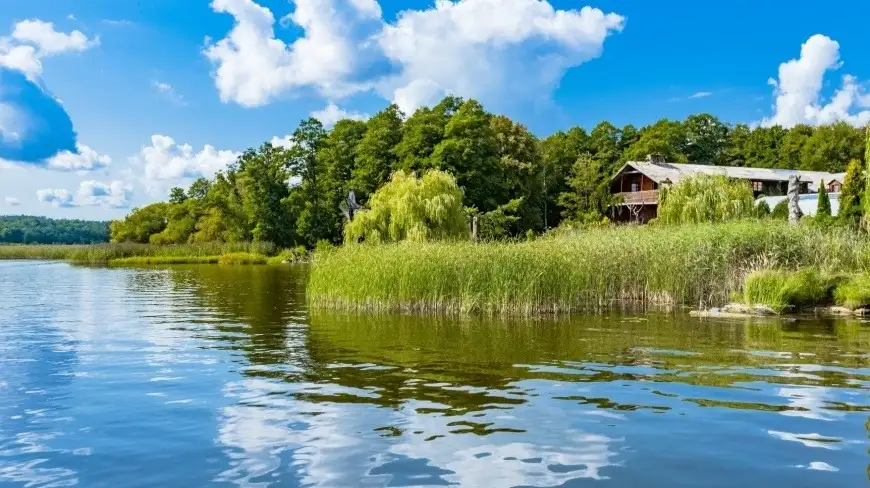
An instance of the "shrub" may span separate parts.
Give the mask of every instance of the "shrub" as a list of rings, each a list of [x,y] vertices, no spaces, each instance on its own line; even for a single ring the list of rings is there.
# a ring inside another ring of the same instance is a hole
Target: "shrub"
[[[755,216],[760,219],[770,218],[771,214],[771,210],[769,205],[766,200],[761,200],[755,207]]]
[[[868,306],[870,306],[870,275],[866,274],[860,274],[851,277],[835,288],[834,295],[835,302],[839,305],[853,309]]]
[[[789,213],[788,206],[788,202],[786,198],[777,203],[774,207],[771,213],[771,218],[779,220],[788,220]]]
[[[824,275],[811,267],[795,272],[768,269],[752,272],[746,277],[744,287],[744,295],[746,303],[750,305],[762,304],[778,312],[794,306],[820,305],[830,303],[832,291],[837,279]]]
[[[657,220],[668,224],[720,222],[750,217],[754,215],[755,204],[752,191],[745,181],[730,179],[724,176],[703,175],[687,178],[662,191]]]
[[[830,200],[825,186],[824,181],[822,181],[819,188],[817,209],[815,217],[822,219],[830,219],[832,216],[832,212]]]

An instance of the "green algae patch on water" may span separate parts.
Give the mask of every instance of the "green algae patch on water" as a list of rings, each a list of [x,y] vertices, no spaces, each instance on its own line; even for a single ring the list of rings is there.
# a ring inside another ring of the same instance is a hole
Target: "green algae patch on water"
[[[380,312],[393,310],[427,313],[471,313],[528,315],[546,313],[568,313],[585,309],[609,307],[614,301],[697,306],[703,308],[725,304],[732,296],[742,294],[746,276],[759,268],[794,269],[809,268],[852,272],[863,268],[869,261],[866,238],[844,229],[822,231],[809,226],[763,221],[744,221],[727,223],[674,226],[612,227],[547,237],[528,242],[467,243],[463,242],[402,243],[385,245],[350,245],[318,256],[312,268],[307,292],[310,305],[317,308]],[[801,298],[803,289],[793,295]]]

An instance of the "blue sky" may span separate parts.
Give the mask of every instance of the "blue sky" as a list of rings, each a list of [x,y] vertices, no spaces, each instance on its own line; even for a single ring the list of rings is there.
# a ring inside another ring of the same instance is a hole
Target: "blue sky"
[[[806,2],[661,2],[610,0],[591,3],[563,0],[467,0],[436,3],[432,0],[88,0],[0,0],[0,213],[107,219],[123,216],[130,208],[165,198],[169,188],[221,169],[245,148],[273,139],[278,143],[304,118],[315,113],[327,122],[342,114],[363,119],[394,100],[408,112],[449,92],[482,100],[490,111],[506,113],[541,135],[576,125],[590,127],[601,120],[642,125],[663,117],[680,118],[696,112],[710,112],[729,122],[791,125],[846,120],[857,125],[869,121],[870,33],[865,27],[870,4],[852,1]]]

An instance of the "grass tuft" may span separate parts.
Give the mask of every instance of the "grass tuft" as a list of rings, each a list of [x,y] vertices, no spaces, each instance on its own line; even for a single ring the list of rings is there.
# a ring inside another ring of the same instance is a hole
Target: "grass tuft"
[[[834,299],[837,304],[848,308],[855,309],[870,306],[870,275],[866,274],[860,274],[851,277],[838,286],[834,293]]]
[[[832,293],[838,281],[836,277],[826,275],[813,268],[808,268],[793,272],[768,269],[751,272],[745,279],[744,292],[745,302],[749,305],[764,305],[778,312],[794,307],[814,305],[822,305],[831,303]]]

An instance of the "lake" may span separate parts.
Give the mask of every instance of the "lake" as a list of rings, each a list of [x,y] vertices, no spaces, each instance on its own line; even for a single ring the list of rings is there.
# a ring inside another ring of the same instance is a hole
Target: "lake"
[[[308,311],[305,303],[305,267],[189,266],[132,269],[84,267],[52,262],[0,261],[0,486],[165,487],[236,486],[254,487],[459,486],[478,487],[549,486],[867,486],[870,395],[870,326],[867,322],[822,320],[703,321],[680,314],[611,314],[529,320],[357,316]]]

